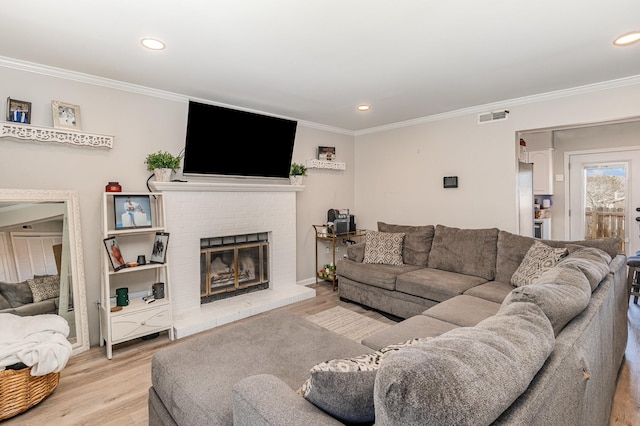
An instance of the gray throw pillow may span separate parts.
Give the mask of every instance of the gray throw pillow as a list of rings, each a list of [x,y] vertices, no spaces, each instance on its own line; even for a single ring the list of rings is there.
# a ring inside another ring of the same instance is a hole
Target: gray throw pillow
[[[434,237],[435,227],[431,225],[416,226],[389,224],[382,222],[377,222],[379,232],[405,233],[403,248],[403,263],[408,264],[426,267],[428,263],[428,259]]]
[[[13,308],[18,307],[29,303],[33,303],[33,298],[32,293],[27,281],[25,281],[18,283],[8,283],[0,282],[0,292],[6,299]]]
[[[441,270],[480,277],[490,281],[494,279],[496,271],[496,261],[498,228],[480,229],[462,229],[437,225],[428,261],[428,267]]]
[[[411,345],[428,341],[431,337],[412,339],[398,344],[390,345],[375,352],[351,358],[330,360],[316,365],[310,371],[311,376],[298,391],[303,397],[319,408],[345,423],[358,423],[373,422],[375,413],[373,400],[375,377],[381,365],[382,360],[387,354]]]
[[[511,284],[517,287],[531,284],[546,271],[554,267],[560,260],[568,255],[568,250],[565,248],[553,248],[539,241],[535,241],[528,251],[518,268],[511,277]]]
[[[552,327],[541,309],[532,303],[514,303],[500,309],[497,314],[484,320],[474,327],[461,327],[445,333],[427,342],[411,346],[400,351],[393,352],[386,357],[376,377],[374,399],[376,424],[412,426],[435,425],[490,425],[525,391],[552,351],[555,343]]]
[[[1,294],[0,295],[0,310],[11,308],[11,306],[5,297]]]
[[[363,263],[380,264],[386,264],[398,266],[403,264],[402,254],[403,248],[404,233],[389,233],[372,231],[368,231],[365,236],[365,247]]]

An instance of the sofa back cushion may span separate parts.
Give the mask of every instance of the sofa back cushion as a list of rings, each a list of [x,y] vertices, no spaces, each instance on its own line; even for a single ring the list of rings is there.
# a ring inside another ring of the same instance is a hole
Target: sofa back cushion
[[[497,242],[499,230],[495,228],[481,229],[463,229],[437,225],[428,261],[428,267],[447,271],[476,276],[489,280],[494,280],[496,273]]]
[[[379,232],[401,233],[405,234],[403,250],[403,263],[413,265],[426,267],[434,236],[435,229],[433,225],[416,226],[389,224],[382,222],[377,222]]]
[[[518,268],[530,247],[531,247],[536,239],[532,237],[523,236],[500,230],[498,235],[496,273],[495,280],[497,281],[509,283],[513,274]],[[576,245],[599,248],[614,258],[619,250],[620,238],[606,238],[599,240],[565,241],[547,240],[539,240],[553,248],[569,247]]]
[[[428,342],[410,346],[388,355],[384,360],[376,377],[374,397],[376,424],[387,425],[489,425],[525,391],[552,351],[555,343],[552,327],[541,309],[532,303],[515,303],[501,308],[497,314],[481,322],[474,327],[461,327],[443,334]]]
[[[33,303],[33,298],[32,293],[27,281],[24,281],[19,283],[10,283],[0,282],[0,293],[7,300],[11,307],[17,307],[21,306],[25,304]]]

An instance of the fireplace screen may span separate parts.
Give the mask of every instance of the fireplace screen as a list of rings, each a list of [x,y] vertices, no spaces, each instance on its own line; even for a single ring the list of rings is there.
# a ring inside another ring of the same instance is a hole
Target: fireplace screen
[[[201,267],[201,301],[205,303],[234,295],[264,288],[268,288],[269,279],[268,256],[268,244],[265,233],[230,237],[203,239],[201,243],[200,263]],[[264,239],[259,238],[264,235]]]

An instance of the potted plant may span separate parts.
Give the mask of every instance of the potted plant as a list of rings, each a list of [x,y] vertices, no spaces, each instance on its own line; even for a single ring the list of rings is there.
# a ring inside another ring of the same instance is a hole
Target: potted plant
[[[303,176],[306,176],[306,171],[307,169],[305,165],[296,163],[295,162],[291,164],[290,171],[290,180],[293,185],[302,185],[303,181]]]
[[[148,155],[147,156],[145,162],[147,165],[147,170],[154,172],[157,181],[166,182],[170,181],[171,177],[171,173],[180,168],[180,164],[181,156],[175,156],[165,151],[159,151]]]

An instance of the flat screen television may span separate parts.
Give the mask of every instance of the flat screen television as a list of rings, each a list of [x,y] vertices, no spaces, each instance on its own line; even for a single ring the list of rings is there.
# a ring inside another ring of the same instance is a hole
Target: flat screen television
[[[297,125],[295,121],[191,101],[189,105],[183,168],[183,175],[204,175],[267,178],[288,178],[292,157]]]

